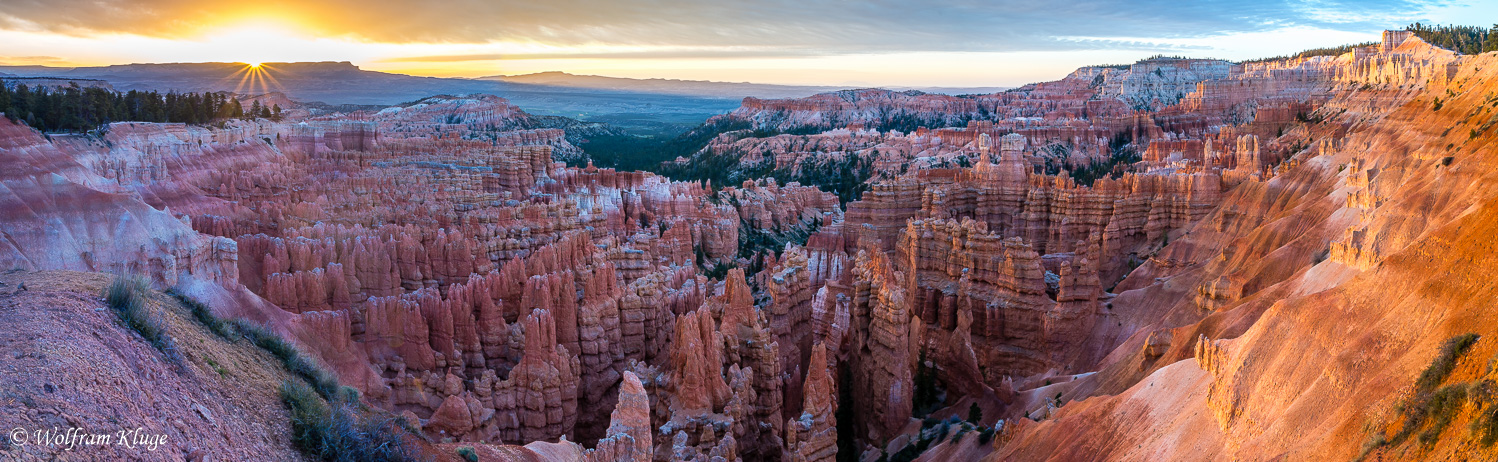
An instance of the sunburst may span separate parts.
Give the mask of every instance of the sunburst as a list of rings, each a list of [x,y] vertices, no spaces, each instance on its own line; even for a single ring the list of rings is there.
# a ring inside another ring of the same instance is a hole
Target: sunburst
[[[282,87],[273,74],[276,69],[268,63],[240,63],[244,66],[227,77],[223,81],[239,79],[233,92],[242,95],[256,95],[279,91]]]

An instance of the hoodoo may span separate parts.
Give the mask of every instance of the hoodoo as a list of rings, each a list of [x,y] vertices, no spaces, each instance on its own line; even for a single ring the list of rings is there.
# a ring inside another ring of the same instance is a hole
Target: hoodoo
[[[100,70],[0,65],[0,321],[0,426],[0,455],[15,459],[664,461],[1165,460],[1483,460],[1498,457],[1498,315],[1498,247],[1498,30],[1413,25],[1368,43],[1249,62],[1157,56],[1126,65],[1084,66],[1056,80],[982,92],[811,88],[793,97],[735,94],[721,110],[651,115],[657,108],[723,103],[721,91],[751,91],[756,84],[641,80],[614,91],[595,87],[618,79],[564,74],[478,79],[421,78],[360,70],[349,63],[132,65]],[[340,82],[428,87],[427,96],[394,106],[311,102],[290,90],[332,94]],[[552,39],[593,44],[622,32],[685,25],[677,16],[616,28],[611,6],[569,18],[592,25],[585,41],[571,29],[537,25]],[[668,36],[631,40],[641,59],[735,58],[766,47],[655,50]],[[222,79],[229,68],[289,92],[151,87]],[[64,24],[0,5],[0,15],[45,30],[94,30],[83,14]],[[389,35],[342,34],[373,40],[452,39],[419,27]],[[490,61],[489,55],[394,58],[390,63]],[[451,27],[500,42],[485,25],[454,18]],[[77,445],[89,434],[121,432],[126,442]],[[566,99],[568,112],[523,104]],[[734,24],[714,39],[739,40]]]

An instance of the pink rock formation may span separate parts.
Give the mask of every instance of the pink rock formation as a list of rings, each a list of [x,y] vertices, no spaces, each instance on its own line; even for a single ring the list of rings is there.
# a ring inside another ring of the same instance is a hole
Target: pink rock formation
[[[672,338],[670,362],[674,368],[671,379],[671,395],[675,400],[669,405],[674,415],[688,415],[712,412],[716,409],[721,409],[731,394],[723,377],[723,337],[712,325],[712,316],[708,313],[698,310],[677,318],[675,334]]]
[[[598,442],[596,448],[584,456],[586,461],[632,461],[649,462],[652,458],[650,400],[639,378],[633,372],[625,371],[622,376],[617,404],[611,415],[606,437]]]
[[[853,370],[853,390],[856,421],[849,424],[862,426],[859,432],[868,434],[872,440],[881,441],[898,433],[912,413],[914,385],[913,378],[914,360],[911,326],[917,322],[910,312],[910,302],[901,283],[902,275],[895,272],[884,253],[872,248],[863,248],[859,253],[852,271],[854,278],[852,305],[857,326],[853,334],[854,352],[868,350],[851,358],[849,367]]]
[[[791,419],[787,424],[788,437],[785,441],[795,444],[791,460],[797,462],[826,462],[836,460],[838,451],[837,444],[837,421],[835,416],[837,403],[837,384],[829,368],[826,348],[819,344],[813,348],[809,369],[805,383],[805,402],[800,419]]]

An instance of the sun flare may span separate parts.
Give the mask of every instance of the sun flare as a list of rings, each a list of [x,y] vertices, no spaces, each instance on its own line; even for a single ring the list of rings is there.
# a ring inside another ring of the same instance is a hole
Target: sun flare
[[[254,68],[262,67],[263,63],[270,62],[296,61],[307,47],[307,40],[291,29],[276,23],[260,22],[233,25],[208,33],[203,41],[223,56],[234,61],[245,63]]]

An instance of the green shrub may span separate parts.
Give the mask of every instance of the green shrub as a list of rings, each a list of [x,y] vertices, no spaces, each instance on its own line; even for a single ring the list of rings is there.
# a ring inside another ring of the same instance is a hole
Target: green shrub
[[[399,417],[383,417],[362,411],[358,406],[338,399],[327,403],[310,388],[296,380],[287,380],[281,387],[282,400],[292,414],[293,444],[311,458],[329,461],[397,461],[415,459],[405,444],[405,439],[409,430]]]
[[[979,433],[979,437],[978,441],[980,445],[985,445],[989,443],[993,438],[997,431],[995,427],[984,427]]]
[[[232,323],[236,329],[258,346],[266,350],[279,360],[288,371],[310,383],[318,394],[326,399],[335,400],[341,387],[336,378],[318,365],[289,341],[263,327],[251,324],[243,320],[236,319]]]
[[[320,451],[326,438],[325,430],[329,427],[330,412],[325,402],[308,387],[299,381],[287,380],[282,385],[280,392],[282,401],[291,412],[292,430],[292,441],[295,446],[310,455],[321,455]]]
[[[917,448],[916,445],[907,445],[889,457],[889,462],[911,462],[918,458],[923,449],[921,448]]]
[[[1362,461],[1374,450],[1387,444],[1388,442],[1385,435],[1382,431],[1374,431],[1364,443],[1362,447],[1359,455],[1355,460]]]
[[[960,442],[964,435],[972,429],[968,427],[964,426],[957,430],[950,441],[954,443]]]
[[[967,421],[975,424],[979,424],[982,419],[982,411],[980,407],[975,402],[970,405],[968,412]]]
[[[1428,391],[1433,389],[1448,377],[1455,367],[1457,360],[1469,350],[1478,339],[1479,335],[1472,333],[1467,333],[1450,338],[1443,345],[1437,357],[1422,373],[1416,384],[1417,389],[1421,391]]]
[[[228,373],[223,367],[212,358],[205,358],[205,362],[217,373],[221,376],[227,377]]]
[[[465,460],[469,462],[477,462],[478,458],[473,448],[465,446],[457,449],[457,454]]]
[[[144,279],[137,277],[117,276],[105,289],[103,294],[106,304],[111,307],[125,325],[137,332],[147,341],[173,361],[180,361],[181,358],[174,341],[169,335],[166,323],[155,313],[151,309],[147,298],[150,290],[149,284]]]
[[[233,339],[235,334],[231,324],[214,315],[210,309],[205,305],[173,289],[166,292],[177,299],[180,303],[189,308],[195,319],[204,325],[217,336],[226,339]]]
[[[1473,420],[1471,424],[1473,433],[1479,436],[1481,443],[1485,446],[1491,446],[1498,441],[1498,405],[1491,405],[1482,409],[1479,413]]]
[[[1439,437],[1441,432],[1448,426],[1455,416],[1463,407],[1467,398],[1467,388],[1465,384],[1453,384],[1441,388],[1434,393],[1426,406],[1427,418],[1430,422],[1430,428],[1420,435],[1420,442],[1428,444],[1434,443]]]
[[[106,288],[103,295],[107,304],[117,310],[124,310],[126,306],[139,300],[149,288],[147,283],[143,278],[117,275]]]
[[[1448,338],[1443,344],[1439,353],[1417,379],[1413,396],[1400,403],[1399,407],[1404,416],[1404,423],[1400,431],[1387,439],[1381,433],[1373,435],[1367,446],[1376,447],[1388,444],[1399,444],[1418,431],[1429,422],[1431,427],[1419,435],[1421,441],[1428,444],[1434,442],[1442,431],[1462,408],[1467,398],[1467,384],[1454,384],[1436,389],[1454,371],[1457,362],[1480,338],[1474,332]]]
[[[950,430],[950,423],[944,420],[937,429],[938,429],[936,437],[931,440],[939,442],[944,440],[948,434]]]

